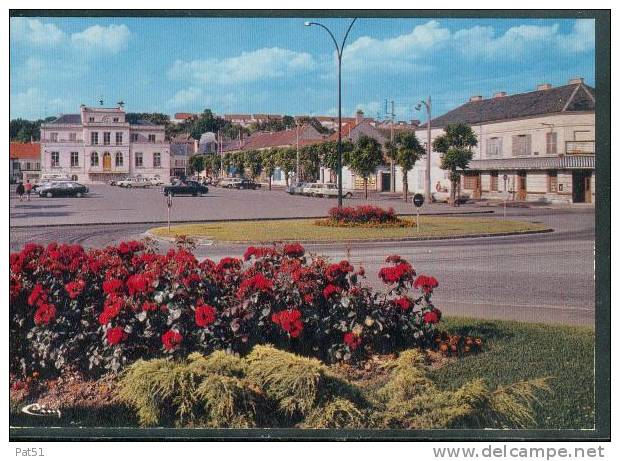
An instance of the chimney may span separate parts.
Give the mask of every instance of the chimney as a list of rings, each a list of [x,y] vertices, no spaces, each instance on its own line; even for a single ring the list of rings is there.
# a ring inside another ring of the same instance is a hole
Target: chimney
[[[357,109],[355,120],[356,124],[360,124],[364,117],[364,112],[360,109]]]
[[[537,85],[537,89],[538,91],[547,90],[552,88],[552,85],[548,83],[545,83]]]
[[[506,96],[508,94],[504,91],[500,91],[502,92],[497,92],[494,94],[494,98],[501,98]]]
[[[477,95],[470,97],[469,101],[472,102],[474,102],[483,100],[483,97],[480,95]]]
[[[571,79],[570,79],[568,83],[569,85],[578,84],[582,84],[584,83],[584,79],[581,77],[575,77]]]

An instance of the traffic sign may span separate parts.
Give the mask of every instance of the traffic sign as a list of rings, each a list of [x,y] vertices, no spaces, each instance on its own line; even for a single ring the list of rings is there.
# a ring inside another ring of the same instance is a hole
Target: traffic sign
[[[416,193],[413,198],[413,202],[415,206],[419,208],[420,207],[424,204],[424,197],[422,194],[418,193]]]

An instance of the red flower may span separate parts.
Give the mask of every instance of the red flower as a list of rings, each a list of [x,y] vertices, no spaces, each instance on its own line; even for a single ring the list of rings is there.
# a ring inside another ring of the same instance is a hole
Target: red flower
[[[302,314],[298,309],[288,310],[282,311],[272,314],[272,321],[278,325],[284,330],[293,338],[295,338],[299,336],[303,330],[303,325]]]
[[[189,288],[191,287],[192,283],[197,283],[201,281],[201,276],[195,273],[192,273],[185,277],[183,281],[183,285]]]
[[[163,334],[161,338],[163,346],[167,350],[173,350],[182,343],[183,337],[178,331],[174,330],[169,330]]]
[[[305,294],[304,297],[304,301],[309,304],[312,304],[314,300],[314,298],[312,294]]]
[[[82,292],[85,286],[85,282],[81,279],[76,281],[70,282],[65,285],[65,289],[67,292],[70,298],[73,299],[77,298]]]
[[[29,306],[39,305],[41,303],[46,301],[47,297],[47,293],[40,284],[37,283],[34,287],[29,296],[27,301]]]
[[[386,258],[386,262],[390,263],[397,264],[401,262],[404,262],[404,260],[401,256],[397,255],[391,255]]]
[[[294,244],[288,244],[284,246],[283,250],[284,254],[290,257],[301,257],[305,254],[305,250],[303,246],[301,244],[297,243],[292,243]]]
[[[55,318],[56,314],[56,309],[53,304],[41,303],[35,313],[34,318],[35,325],[48,324]]]
[[[365,271],[364,267],[360,267],[357,273],[359,276],[364,277],[365,275]]]
[[[113,295],[104,302],[104,308],[103,312],[99,315],[98,320],[101,325],[106,325],[117,316],[120,312],[124,304],[123,299],[117,296]]]
[[[274,285],[273,281],[268,279],[262,274],[259,273],[245,280],[240,284],[239,289],[237,294],[239,299],[241,299],[247,295],[248,293],[257,291],[262,292],[270,292]]]
[[[323,296],[327,299],[328,299],[333,295],[340,292],[341,290],[339,287],[332,284],[328,284],[324,289],[323,292]]]
[[[339,263],[340,271],[344,273],[352,272],[354,271],[354,267],[346,260],[344,260]]]
[[[108,294],[115,293],[120,290],[120,289],[123,285],[123,281],[116,279],[110,279],[103,282],[103,289],[104,293]]]
[[[438,323],[440,321],[441,317],[441,313],[442,312],[437,309],[433,309],[433,310],[427,312],[423,315],[423,319],[425,323],[432,324]]]
[[[145,274],[136,274],[129,277],[126,283],[129,291],[130,295],[148,292],[152,281],[150,277]]]
[[[142,310],[146,312],[155,311],[157,311],[158,310],[158,306],[154,303],[149,302],[145,301],[142,305]]]
[[[402,297],[395,300],[395,304],[405,311],[409,309],[411,306],[411,301],[406,297]]]
[[[253,257],[259,259],[257,258],[262,258],[268,256],[275,256],[277,253],[275,249],[270,247],[257,247],[251,246],[246,249],[244,256],[244,260],[248,260]]]
[[[412,267],[409,263],[403,261],[394,266],[381,268],[379,272],[379,276],[383,281],[384,283],[389,284],[408,281],[413,279],[411,278],[415,276],[415,272]]]
[[[11,275],[10,278],[10,299],[13,300],[18,297],[21,291],[22,287],[22,286],[18,278]]]
[[[433,291],[438,285],[438,281],[432,276],[421,275],[416,278],[413,286],[417,289],[422,288],[427,294]]]
[[[227,270],[237,270],[241,268],[242,263],[239,259],[235,258],[227,257],[223,257],[220,261],[215,268],[216,272],[221,272]]]
[[[348,346],[351,351],[355,350],[360,345],[362,341],[361,337],[352,332],[347,332],[346,334],[345,332],[343,339],[344,343]]]
[[[119,343],[125,339],[127,335],[123,329],[119,327],[114,327],[107,330],[106,335],[106,339],[109,345],[115,345]]]
[[[214,323],[216,319],[216,309],[209,305],[201,305],[196,307],[195,314],[195,320],[196,324],[200,327],[206,327]]]

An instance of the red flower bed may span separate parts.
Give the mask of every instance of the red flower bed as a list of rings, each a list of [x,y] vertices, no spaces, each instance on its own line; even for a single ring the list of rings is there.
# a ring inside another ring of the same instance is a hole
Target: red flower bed
[[[361,205],[363,206],[351,207],[335,207],[329,210],[329,216],[331,220],[341,224],[389,224],[399,222],[398,218],[393,208],[385,209],[379,207],[368,205]]]
[[[10,255],[10,343],[12,372],[25,375],[37,372],[52,374],[67,367],[95,374],[118,369],[132,361],[169,355],[183,356],[192,351],[208,353],[220,348],[244,355],[255,345],[268,343],[293,352],[317,357],[326,361],[354,361],[373,353],[389,353],[399,348],[431,344],[441,314],[429,300],[438,282],[432,277],[416,274],[414,267],[398,256],[391,256],[379,273],[388,291],[376,291],[362,283],[365,271],[345,261],[331,263],[324,258],[307,256],[301,244],[289,244],[282,247],[249,247],[243,259],[223,258],[217,263],[210,260],[198,262],[188,250],[176,249],[158,255],[139,242],[125,242],[116,247],[87,250],[75,245],[26,245],[21,252]]]

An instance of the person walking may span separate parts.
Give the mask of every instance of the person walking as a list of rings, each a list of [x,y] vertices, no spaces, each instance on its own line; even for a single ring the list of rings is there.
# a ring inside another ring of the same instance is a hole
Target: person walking
[[[20,181],[17,186],[16,191],[16,192],[19,196],[20,201],[23,201],[23,196],[25,192],[25,189],[23,183]]]
[[[30,198],[33,186],[28,179],[27,181],[24,187],[25,187],[25,191],[27,196],[27,201],[30,201]]]

